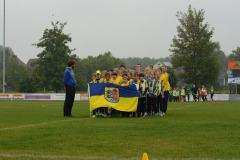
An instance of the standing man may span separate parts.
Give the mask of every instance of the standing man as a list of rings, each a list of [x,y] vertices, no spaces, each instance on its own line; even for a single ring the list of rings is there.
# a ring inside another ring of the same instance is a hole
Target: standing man
[[[214,89],[212,85],[210,91],[212,101],[213,101],[214,91]]]
[[[198,96],[198,90],[196,86],[195,85],[194,83],[193,86],[191,90],[192,92],[193,97],[193,101],[197,102]]]
[[[171,79],[170,74],[165,71],[167,70],[166,66],[162,66],[162,71],[161,78],[163,81],[164,94],[163,103],[163,115],[166,115],[168,100],[169,96],[169,92],[171,85]]]
[[[68,60],[68,66],[65,70],[64,74],[64,78],[63,82],[64,84],[64,88],[66,91],[66,93],[64,105],[64,117],[71,117],[72,115],[71,113],[73,104],[74,102],[76,87],[76,83],[75,76],[73,70],[75,66],[75,61],[71,60]]]

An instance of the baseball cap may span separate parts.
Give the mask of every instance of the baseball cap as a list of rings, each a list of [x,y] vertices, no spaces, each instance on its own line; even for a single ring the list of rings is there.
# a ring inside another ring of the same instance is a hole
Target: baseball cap
[[[101,74],[101,72],[102,71],[98,70],[97,69],[96,74]]]

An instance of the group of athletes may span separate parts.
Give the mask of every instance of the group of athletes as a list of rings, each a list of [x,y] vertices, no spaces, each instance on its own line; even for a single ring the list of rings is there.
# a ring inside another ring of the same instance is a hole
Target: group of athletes
[[[148,65],[145,70],[145,72],[142,72],[142,68],[141,64],[137,64],[135,69],[130,70],[126,70],[125,66],[121,64],[120,68],[116,68],[112,70],[108,71],[104,70],[104,71],[97,70],[96,73],[92,73],[92,81],[89,83],[111,83],[123,86],[126,86],[134,83],[137,87],[138,92],[139,90],[139,95],[138,104],[136,112],[122,112],[109,107],[102,107],[97,109],[93,111],[92,116],[93,118],[104,117],[113,117],[117,116],[130,117],[144,117],[148,115],[154,115],[165,116],[167,111],[167,107],[169,98],[169,92],[171,84],[171,78],[169,73],[167,73],[167,67],[163,66],[159,67],[154,73],[153,69],[153,65]]]
[[[192,95],[193,99],[193,101],[198,102],[196,101],[200,102],[201,100],[204,101],[208,101],[207,97],[208,93],[210,94],[210,97],[213,102],[214,90],[213,86],[211,86],[210,90],[209,88],[209,92],[208,92],[207,88],[203,85],[202,84],[202,88],[197,88],[195,84],[193,84],[192,87],[188,86],[189,87],[182,86],[182,87],[180,90],[179,87],[172,89],[169,90],[169,95],[170,93],[169,100],[171,102],[190,102],[190,95]]]

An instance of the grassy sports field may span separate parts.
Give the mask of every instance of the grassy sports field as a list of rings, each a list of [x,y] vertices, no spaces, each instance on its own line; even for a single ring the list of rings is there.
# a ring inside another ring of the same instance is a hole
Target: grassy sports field
[[[63,101],[0,101],[0,159],[70,159],[93,160],[120,160],[122,159],[141,160],[143,153],[146,152],[150,160],[161,159],[240,159],[240,102],[202,102],[170,103],[166,117],[153,116],[142,118],[101,118],[89,119],[89,102],[75,102],[73,108],[73,117],[62,117]]]

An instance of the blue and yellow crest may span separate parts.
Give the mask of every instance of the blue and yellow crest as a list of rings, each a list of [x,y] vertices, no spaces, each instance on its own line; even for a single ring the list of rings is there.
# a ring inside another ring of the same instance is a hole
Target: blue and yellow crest
[[[110,102],[115,103],[119,102],[119,89],[114,87],[105,87],[105,99]]]

